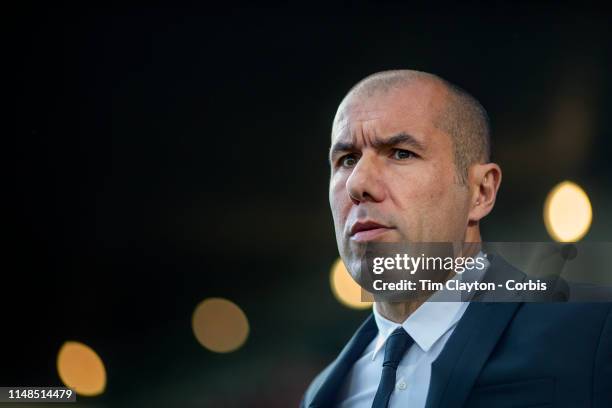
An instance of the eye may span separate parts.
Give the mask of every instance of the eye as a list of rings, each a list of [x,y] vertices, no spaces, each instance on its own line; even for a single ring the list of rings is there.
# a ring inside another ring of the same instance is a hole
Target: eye
[[[411,158],[416,156],[414,153],[408,150],[398,149],[394,149],[393,152],[392,157],[397,160],[403,160]]]
[[[357,158],[356,155],[352,154],[348,154],[341,157],[338,162],[341,167],[345,167],[349,168],[354,166],[357,162]]]

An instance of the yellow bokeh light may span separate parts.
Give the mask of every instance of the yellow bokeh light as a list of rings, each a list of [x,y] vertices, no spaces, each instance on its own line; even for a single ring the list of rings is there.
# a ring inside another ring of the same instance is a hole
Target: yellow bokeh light
[[[342,304],[350,308],[359,309],[366,309],[372,306],[372,302],[361,302],[361,288],[352,278],[346,268],[341,258],[338,258],[332,267],[330,275],[330,283],[333,294]]]
[[[591,225],[592,219],[592,209],[590,201],[587,195],[583,189],[575,183],[568,181],[564,181],[553,188],[548,195],[544,205],[544,222],[547,230],[550,236],[557,241],[562,242],[575,242],[580,240],[588,231]]]
[[[247,339],[249,332],[249,325],[248,320],[241,308],[234,303],[226,299],[220,298],[210,298],[201,302],[195,309],[192,318],[192,328],[195,336],[199,343],[211,351],[221,353],[225,353],[233,351],[241,347]]]
[[[68,341],[63,344],[58,353],[57,360],[57,369],[61,380],[66,386],[82,396],[95,396],[104,392],[106,385],[106,371],[103,362],[96,352],[88,346],[82,343],[74,341]]]

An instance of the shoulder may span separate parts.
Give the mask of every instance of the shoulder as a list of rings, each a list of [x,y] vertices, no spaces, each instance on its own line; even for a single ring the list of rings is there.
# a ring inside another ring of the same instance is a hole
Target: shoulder
[[[567,331],[574,326],[583,326],[587,325],[601,328],[609,318],[612,312],[612,303],[581,303],[565,302],[535,303],[524,302],[517,312],[516,318],[520,320],[538,320],[543,325],[562,324],[563,329]]]
[[[612,303],[573,303],[523,303],[518,309],[510,325],[507,330],[510,337],[517,338],[541,339],[544,344],[573,344],[573,347],[581,347],[593,350],[599,348],[603,338],[607,340],[608,346],[612,349]]]
[[[302,398],[302,403],[301,401],[300,407],[307,407],[309,403],[313,400],[315,394],[319,388],[320,388],[324,381],[328,376],[332,368],[333,363],[331,363],[321,371],[312,381],[306,390]]]
[[[328,398],[330,393],[335,391],[345,375],[354,362],[362,353],[365,348],[374,338],[377,332],[377,328],[373,314],[370,314],[353,335],[337,357],[324,369],[314,379],[307,389],[302,400],[301,407],[308,406],[312,401],[315,395],[319,398]],[[323,394],[318,394],[320,389]]]

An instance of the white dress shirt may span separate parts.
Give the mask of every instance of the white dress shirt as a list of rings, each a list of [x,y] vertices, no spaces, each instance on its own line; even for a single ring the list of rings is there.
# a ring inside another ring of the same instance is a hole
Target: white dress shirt
[[[396,373],[396,385],[388,403],[388,408],[425,408],[431,377],[431,366],[443,349],[445,345],[468,306],[469,302],[443,302],[430,300],[424,303],[401,324],[390,321],[379,313],[376,306],[372,308],[378,330],[378,334],[351,368],[339,393],[338,408],[371,408],[381,378],[386,340],[395,329],[401,326],[414,339],[414,343],[404,355],[398,366]],[[483,270],[471,275],[479,281],[488,266],[488,261]]]

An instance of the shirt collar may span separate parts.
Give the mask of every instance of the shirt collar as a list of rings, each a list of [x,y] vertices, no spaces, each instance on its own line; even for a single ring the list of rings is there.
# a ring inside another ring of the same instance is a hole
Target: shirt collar
[[[464,307],[464,302],[425,302],[415,311],[401,324],[396,323],[389,320],[382,316],[378,311],[376,305],[373,309],[376,324],[379,330],[372,358],[375,359],[376,355],[383,347],[387,339],[396,328],[401,327],[413,338],[415,342],[423,351],[427,352],[443,334],[456,324],[460,317],[459,312],[462,307]]]
[[[374,360],[378,352],[384,346],[387,339],[396,328],[401,327],[413,338],[415,343],[426,353],[436,342],[441,337],[458,322],[466,308],[466,302],[456,301],[452,302],[430,301],[425,302],[418,308],[401,324],[388,320],[379,313],[375,304],[373,310],[375,321],[379,331],[372,356],[372,360]],[[482,277],[490,264],[485,260],[485,267],[475,273],[465,275],[465,273],[461,275],[461,280],[479,281]],[[476,256],[486,258],[486,255],[481,252]],[[434,293],[431,297],[435,297],[438,293]],[[470,270],[465,272],[475,272]]]

